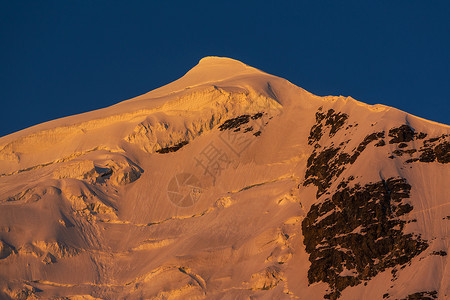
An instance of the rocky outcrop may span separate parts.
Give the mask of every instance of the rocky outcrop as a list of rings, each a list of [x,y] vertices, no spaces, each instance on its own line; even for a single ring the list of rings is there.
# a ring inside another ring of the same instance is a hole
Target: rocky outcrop
[[[320,197],[330,187],[332,183],[345,169],[346,165],[353,164],[370,143],[384,137],[384,132],[375,132],[365,137],[359,144],[357,148],[350,154],[342,151],[340,147],[329,147],[322,150],[318,147],[315,149],[308,159],[307,164],[307,170],[305,174],[305,180],[303,184],[305,186],[312,184],[318,187],[317,193],[317,197]]]
[[[445,164],[450,162],[450,142],[445,138],[449,136],[443,136],[436,139],[432,139],[425,141],[423,145],[419,151],[420,155],[418,159],[421,162],[432,162],[436,161],[439,163]]]
[[[437,292],[435,291],[424,291],[422,292],[417,292],[413,294],[408,295],[407,297],[402,299],[403,300],[430,300],[437,299]]]
[[[397,143],[403,143],[413,141],[416,136],[416,134],[412,128],[410,126],[406,125],[402,125],[399,127],[390,129],[388,134],[391,139],[389,142],[390,144]]]
[[[393,138],[388,142],[391,144],[397,144],[397,149],[393,151],[391,156],[388,156],[393,159],[397,157],[407,156],[408,158],[405,163],[421,162],[426,163],[437,162],[443,164],[450,163],[450,135],[443,135],[425,140],[424,140],[427,134],[422,132],[417,133],[409,125],[402,125],[402,126],[390,129],[389,136]],[[417,141],[419,140],[423,140],[421,148],[414,148],[412,141]]]
[[[238,132],[241,125],[260,118],[265,114],[271,114],[279,110],[281,106],[274,100],[265,96],[246,91],[231,91],[215,86],[202,91],[193,92],[180,97],[163,105],[163,111],[154,115],[150,115],[136,126],[133,131],[123,139],[127,142],[136,145],[142,150],[148,153],[158,152],[163,153],[173,152],[179,149],[171,148],[191,142],[197,137],[218,127],[220,131],[233,128]],[[192,104],[187,111],[185,106],[187,102]]]
[[[282,79],[241,66],[242,73],[235,77],[227,71],[226,79],[214,82],[218,59],[205,74],[190,72],[180,81],[108,109],[37,126],[4,138],[0,146],[0,207],[0,298],[140,299],[262,298],[266,299],[315,298],[384,298],[424,299],[445,296],[448,281],[445,277],[445,261],[448,257],[445,227],[450,219],[445,200],[450,191],[446,183],[449,148],[448,127],[425,121],[387,107],[366,105],[348,97],[317,97]],[[442,284],[429,288],[430,281],[420,279],[430,273]],[[411,278],[413,270],[425,271]]]
[[[165,147],[155,151],[158,153],[166,153],[175,152],[182,148],[184,146],[188,144],[188,141],[183,141],[171,146]]]
[[[266,113],[258,112],[257,114],[251,115],[246,114],[233,118],[227,120],[220,125],[219,128],[220,131],[231,130],[236,131],[234,132],[240,131],[241,126],[245,124],[249,123],[250,120],[256,120],[261,118],[264,114],[268,115]],[[244,133],[253,130],[253,126],[248,126],[250,127],[245,128]]]
[[[328,132],[330,139],[346,123],[348,116],[330,110],[325,114],[319,110],[316,114],[316,123],[311,129],[307,143],[315,147],[308,160],[303,186],[314,184],[317,188],[317,202],[313,204],[302,223],[304,241],[311,265],[308,274],[309,283],[325,282],[330,285],[331,291],[325,298],[337,299],[345,288],[360,284],[388,268],[406,264],[428,247],[428,243],[420,238],[403,232],[404,227],[408,220],[408,216],[413,208],[408,200],[411,187],[404,178],[398,177],[363,185],[350,183],[356,178],[351,176],[345,180],[340,178],[341,174],[354,163],[369,144],[374,143],[375,149],[386,146],[385,131],[371,132],[350,152],[346,152],[344,146],[346,142],[342,142],[336,147],[332,141],[326,148],[320,145],[321,139]],[[446,162],[448,153],[448,143],[441,138],[423,141],[424,147],[418,151],[412,147],[412,141],[425,139],[427,133],[417,133],[409,125],[402,125],[388,130],[388,143],[397,146],[390,158],[394,158],[406,154],[411,156],[417,152],[425,153],[430,161]],[[331,185],[338,180],[340,180],[336,190],[330,194]],[[346,129],[354,126],[348,125]]]
[[[407,201],[411,187],[404,178],[391,178],[368,184],[363,186],[345,187],[338,190],[330,197],[319,203],[313,204],[302,224],[302,228],[306,250],[310,255],[311,266],[308,272],[308,279],[310,283],[322,281],[329,284],[332,291],[326,296],[330,299],[337,299],[341,291],[347,287],[357,285],[364,280],[368,280],[389,267],[406,264],[428,247],[427,242],[410,234],[403,233],[404,224],[408,221],[404,218],[413,208]]]
[[[322,112],[322,106],[315,115],[316,120],[316,124],[311,128],[310,133],[308,140],[308,144],[312,145],[314,143],[319,141],[322,137],[325,131],[325,129],[329,129],[329,136],[332,137],[342,128],[348,118],[348,115],[344,113],[336,112],[332,109],[329,109],[326,114]]]

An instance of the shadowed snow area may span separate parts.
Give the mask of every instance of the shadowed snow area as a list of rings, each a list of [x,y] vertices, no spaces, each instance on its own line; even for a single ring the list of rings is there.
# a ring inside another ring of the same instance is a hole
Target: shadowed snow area
[[[445,299],[450,297],[450,269],[447,265],[449,248],[450,196],[450,127],[416,117],[391,107],[365,104],[348,97],[318,97],[282,79],[228,58],[206,57],[180,79],[143,95],[106,108],[45,123],[0,138],[0,299],[251,299]]]

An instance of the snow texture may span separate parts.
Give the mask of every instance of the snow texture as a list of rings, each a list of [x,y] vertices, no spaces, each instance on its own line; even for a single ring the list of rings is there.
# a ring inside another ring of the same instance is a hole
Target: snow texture
[[[391,107],[365,104],[348,97],[316,96],[282,79],[228,58],[206,57],[179,80],[143,95],[106,108],[45,123],[0,138],[0,299],[245,299],[249,298],[274,299],[450,299],[449,234],[450,212],[449,126],[422,119]]]

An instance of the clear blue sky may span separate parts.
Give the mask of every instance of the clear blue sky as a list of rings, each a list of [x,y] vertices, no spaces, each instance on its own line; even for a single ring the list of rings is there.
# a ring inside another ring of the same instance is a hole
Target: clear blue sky
[[[269,73],[283,77],[311,92],[320,95],[346,95],[371,104],[380,103],[398,108],[422,117],[449,124],[450,82],[450,1],[180,1],[28,1],[0,0],[0,81],[1,117],[0,136],[49,120],[101,108],[144,93],[179,78],[204,56],[213,55],[235,58]]]

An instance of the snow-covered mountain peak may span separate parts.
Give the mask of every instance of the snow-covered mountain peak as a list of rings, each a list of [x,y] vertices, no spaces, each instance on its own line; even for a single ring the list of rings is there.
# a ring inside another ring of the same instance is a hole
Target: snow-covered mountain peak
[[[236,60],[229,58],[223,57],[207,56],[209,57],[202,58],[197,65],[190,69],[184,76],[177,80],[162,87],[152,91],[140,97],[136,98],[136,100],[148,97],[161,97],[169,94],[173,94],[184,90],[189,89],[203,85],[212,85],[238,78],[240,82],[253,81],[264,78],[271,77],[275,77],[261,71]],[[250,76],[253,79],[249,79]]]
[[[447,299],[450,294],[450,271],[448,267],[450,204],[449,196],[450,130],[448,126],[426,121],[390,107],[366,105],[349,97],[315,96],[281,78],[270,75],[232,59],[207,56],[178,80],[141,96],[100,110],[52,121],[0,138],[0,298],[137,299],[222,299],[227,298],[293,299]]]
[[[236,67],[253,68],[249,66],[240,61],[230,58],[226,57],[210,56],[206,56],[199,60],[198,66],[207,66],[205,65],[211,66],[215,65],[216,66],[220,65],[224,67],[231,68]]]

